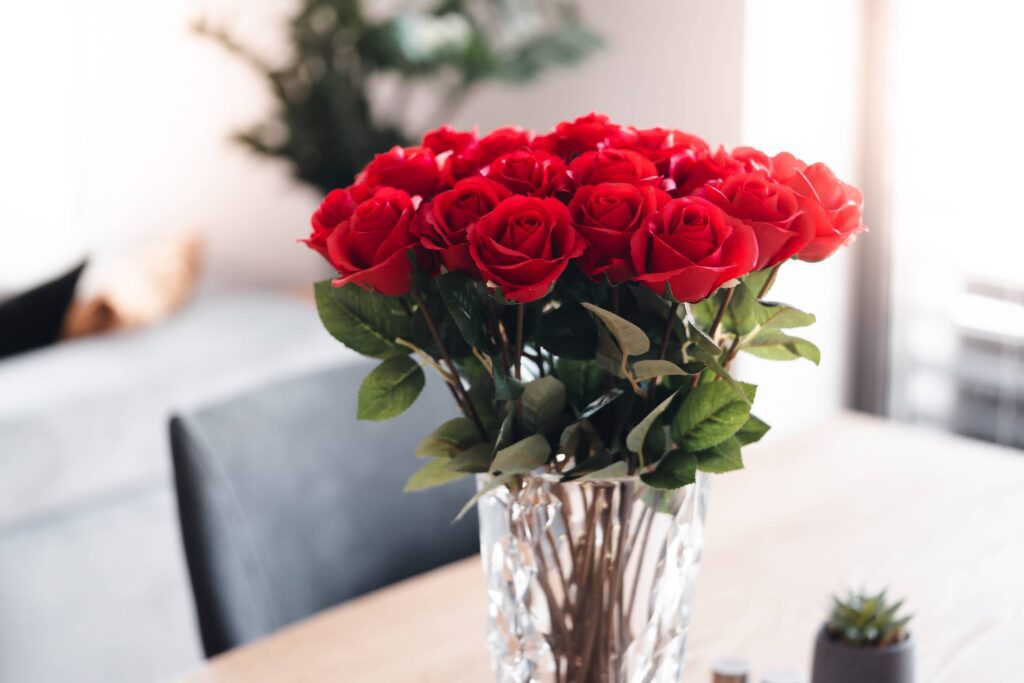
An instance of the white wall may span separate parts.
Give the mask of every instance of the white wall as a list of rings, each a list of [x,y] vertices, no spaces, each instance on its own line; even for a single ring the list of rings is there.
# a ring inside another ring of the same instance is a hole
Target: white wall
[[[771,153],[790,151],[807,162],[824,161],[843,179],[856,184],[860,71],[860,0],[746,0],[742,140]],[[847,360],[850,351],[851,251],[855,246],[841,251],[825,262],[814,264],[786,263],[770,296],[816,314],[819,322],[809,329],[793,331],[814,341],[822,350],[822,363],[818,368],[805,361],[778,363],[743,356],[738,371],[759,385],[757,412],[777,430],[790,432],[842,407],[847,389]]]

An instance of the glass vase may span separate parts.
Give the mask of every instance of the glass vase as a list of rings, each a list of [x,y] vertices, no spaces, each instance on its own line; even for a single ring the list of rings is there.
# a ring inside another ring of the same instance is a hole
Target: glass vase
[[[635,480],[560,483],[551,475],[526,475],[511,485],[497,487],[481,496],[478,508],[488,604],[487,642],[499,683],[678,683],[681,679],[701,548],[708,484],[707,477],[699,472],[696,483],[671,492],[652,489]],[[490,481],[487,475],[477,476],[481,489]]]

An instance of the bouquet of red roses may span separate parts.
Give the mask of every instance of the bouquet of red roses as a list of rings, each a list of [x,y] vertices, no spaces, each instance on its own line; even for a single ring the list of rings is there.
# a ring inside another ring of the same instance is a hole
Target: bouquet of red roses
[[[742,467],[740,447],[760,438],[769,427],[750,413],[756,387],[731,378],[729,364],[740,351],[771,359],[820,358],[815,345],[786,331],[813,323],[813,315],[765,298],[782,264],[790,258],[819,262],[862,231],[860,191],[836,178],[825,164],[806,164],[786,152],[772,157],[753,148],[713,149],[699,137],[669,128],[636,129],[594,113],[559,125],[546,135],[505,127],[483,137],[444,126],[425,135],[421,146],[391,149],[372,160],[349,188],[332,190],[314,215],[307,244],[330,262],[340,277],[316,285],[317,306],[327,331],[357,352],[383,360],[359,388],[359,418],[382,421],[411,406],[424,385],[423,364],[439,371],[464,415],[444,423],[422,441],[416,454],[430,459],[408,484],[414,490],[476,472],[492,472],[496,485],[541,467],[566,479],[639,477],[651,487],[673,489],[693,482],[697,470],[721,472]]]

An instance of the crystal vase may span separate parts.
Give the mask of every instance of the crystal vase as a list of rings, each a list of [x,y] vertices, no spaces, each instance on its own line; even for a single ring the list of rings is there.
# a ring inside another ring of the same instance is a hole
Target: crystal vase
[[[634,480],[559,483],[553,476],[537,475],[522,476],[514,486],[500,486],[484,494],[479,502],[481,545],[488,600],[488,643],[497,680],[501,683],[678,683],[681,679],[702,541],[708,482],[702,473],[695,484],[673,491],[654,490]],[[478,486],[487,486],[488,475],[479,475]]]

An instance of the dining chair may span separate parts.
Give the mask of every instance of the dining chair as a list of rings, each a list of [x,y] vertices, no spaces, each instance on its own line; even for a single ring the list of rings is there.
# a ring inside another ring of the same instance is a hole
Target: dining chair
[[[424,462],[412,455],[418,440],[454,413],[450,398],[440,381],[430,381],[412,409],[388,422],[356,421],[357,387],[371,366],[360,362],[283,381],[209,407],[173,417],[170,424],[173,467],[184,547],[204,650],[208,657],[252,640],[327,607],[478,551],[476,514],[452,523],[460,508],[474,494],[471,476],[436,489],[403,494],[404,481]]]

